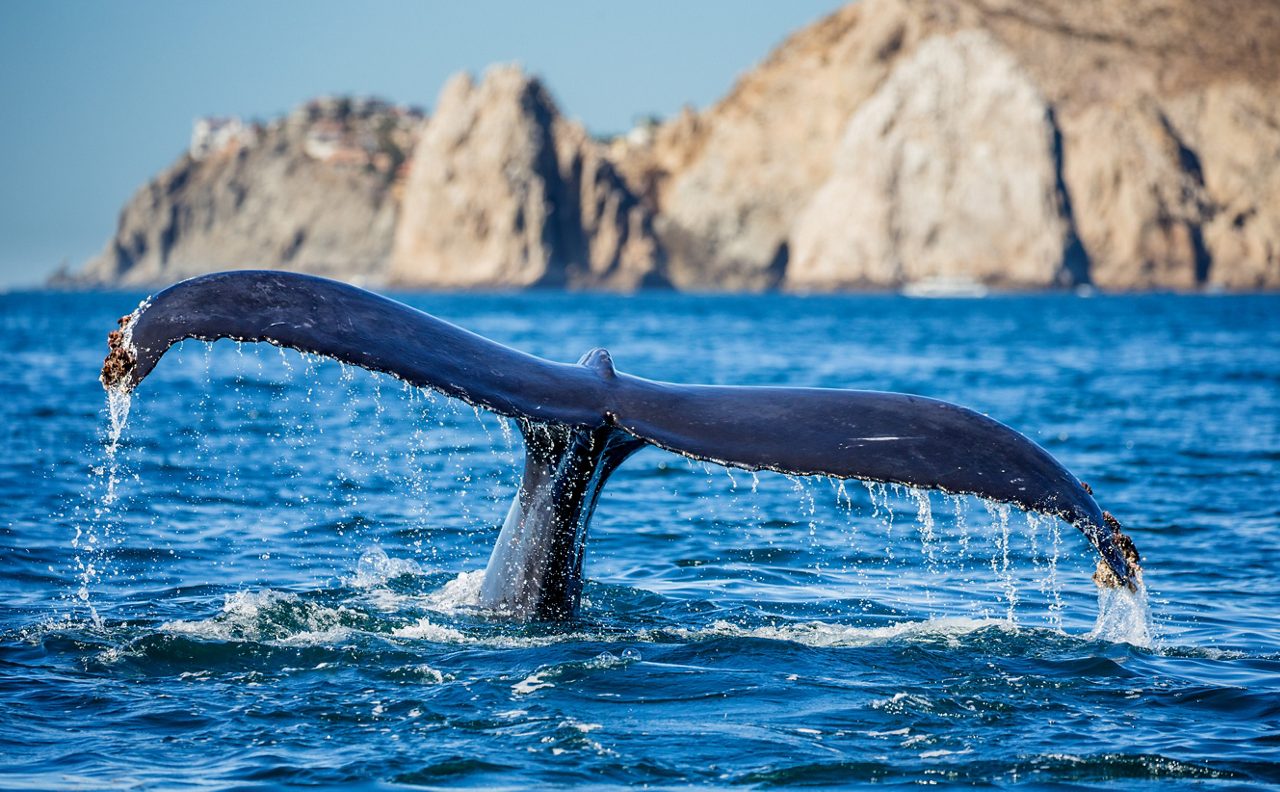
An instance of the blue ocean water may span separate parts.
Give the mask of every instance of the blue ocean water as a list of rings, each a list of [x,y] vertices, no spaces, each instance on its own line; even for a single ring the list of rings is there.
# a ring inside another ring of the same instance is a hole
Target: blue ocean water
[[[1144,597],[1100,593],[1090,580],[1094,559],[1083,536],[1056,521],[935,493],[726,470],[650,449],[637,454],[610,481],[591,529],[583,614],[569,625],[509,624],[466,608],[518,478],[520,435],[503,421],[389,378],[267,346],[188,342],[169,354],[113,422],[97,378],[107,332],[143,295],[35,293],[0,295],[3,455],[0,466],[0,786],[32,788],[354,786],[823,786],[951,784],[1257,787],[1280,783],[1280,298],[999,296],[983,300],[913,300],[890,296],[798,297],[518,295],[406,296],[404,300],[494,339],[566,362],[605,344],[622,371],[673,381],[849,387],[905,391],[962,402],[1022,430],[1057,456],[1122,520],[1145,557]]]

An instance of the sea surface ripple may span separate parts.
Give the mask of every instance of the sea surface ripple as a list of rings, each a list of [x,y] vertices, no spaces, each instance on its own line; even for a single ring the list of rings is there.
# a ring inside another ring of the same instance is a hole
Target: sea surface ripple
[[[949,785],[1264,788],[1280,782],[1280,297],[998,296],[983,300],[912,300],[893,296],[481,295],[403,297],[416,306],[507,344],[560,361],[604,344],[621,371],[672,381],[866,388],[916,393],[965,403],[1028,434],[1093,486],[1100,502],[1124,521],[1145,557],[1147,601],[1099,592],[1089,579],[1095,560],[1081,534],[1055,521],[940,493],[728,470],[648,448],[624,465],[604,492],[588,542],[584,611],[570,624],[508,624],[471,607],[478,579],[515,486],[523,450],[511,424],[379,375],[267,346],[185,341],[112,419],[97,379],[106,332],[143,294],[0,294],[0,420],[6,442],[0,480],[0,785],[9,788],[260,788],[298,785],[392,787]]]

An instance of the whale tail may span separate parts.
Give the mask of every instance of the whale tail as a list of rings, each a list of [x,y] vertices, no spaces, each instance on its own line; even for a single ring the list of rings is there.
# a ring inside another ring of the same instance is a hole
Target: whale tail
[[[907,394],[837,389],[687,385],[648,380],[616,371],[607,350],[591,350],[577,365],[552,362],[514,350],[398,302],[343,283],[300,274],[266,271],[236,271],[196,277],[168,288],[148,300],[111,334],[101,378],[105,388],[136,388],[169,348],[182,339],[259,341],[330,357],[432,389],[517,420],[525,439],[525,475],[491,557],[482,589],[488,604],[521,616],[565,619],[575,612],[580,594],[583,546],[594,505],[611,472],[646,443],[693,458],[746,469],[869,480],[974,495],[1061,518],[1080,529],[1097,549],[1116,585],[1134,586],[1138,555],[1113,518],[1101,511],[1090,490],[1037,444],[998,421],[954,404]]]

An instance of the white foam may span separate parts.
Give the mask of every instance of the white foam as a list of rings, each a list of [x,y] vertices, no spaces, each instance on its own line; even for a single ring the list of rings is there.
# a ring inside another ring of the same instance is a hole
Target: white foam
[[[421,601],[424,606],[439,613],[450,614],[478,609],[480,601],[480,592],[485,570],[479,569],[460,574],[439,589],[425,596]]]
[[[899,729],[887,731],[868,731],[866,735],[873,737],[906,736],[910,733],[910,727],[905,727]]]
[[[414,669],[424,682],[436,684],[440,684],[448,680],[452,680],[453,676],[445,673],[426,664],[420,664]]]
[[[261,591],[241,591],[226,595],[222,611],[211,619],[197,620],[175,620],[161,624],[160,631],[210,640],[239,641],[264,641],[282,645],[306,646],[319,645],[335,645],[348,641],[356,631],[342,624],[354,614],[344,606],[333,608],[303,601],[297,594],[268,589]],[[272,634],[283,631],[275,622],[274,614],[286,612],[290,623],[298,626],[286,635]]]
[[[321,630],[308,630],[281,637],[270,643],[292,647],[339,646],[350,642],[359,631],[346,627],[335,627]]]
[[[693,640],[717,637],[747,637],[761,639],[787,641],[815,647],[832,647],[863,646],[900,638],[929,637],[943,636],[949,638],[957,638],[968,633],[991,627],[1016,631],[1016,625],[1006,619],[949,617],[920,621],[907,622],[881,627],[860,627],[814,621],[750,627],[746,627],[722,620],[714,622],[708,627],[690,630],[680,628],[671,632]]]
[[[870,706],[874,709],[887,709],[893,712],[902,712],[908,708],[915,710],[932,711],[933,707],[931,700],[919,695],[900,691],[887,698],[870,701]],[[891,734],[894,732],[886,732],[883,734]]]
[[[990,628],[1016,633],[1020,628],[1010,619],[989,617],[944,617],[877,626],[863,626],[815,621],[745,625],[722,619],[700,627],[656,627],[624,632],[598,632],[590,630],[522,635],[451,626],[443,617],[457,612],[475,612],[484,570],[461,573],[436,591],[423,595],[401,595],[379,587],[377,582],[407,571],[420,572],[415,562],[390,558],[378,548],[366,553],[351,585],[368,586],[364,598],[383,611],[396,612],[407,604],[436,612],[381,635],[390,639],[514,649],[588,641],[615,643],[681,640],[691,642],[728,638],[786,641],[813,647],[857,647],[902,640],[944,640],[954,644],[967,634]],[[286,645],[339,645],[364,632],[351,626],[360,614],[341,604],[333,607],[310,602],[293,593],[268,589],[260,591],[241,591],[227,595],[220,613],[208,619],[171,621],[161,625],[161,631],[212,640],[262,641]],[[1145,588],[1134,594],[1118,588],[1100,591],[1098,623],[1085,638],[1150,647],[1152,635]],[[606,651],[586,662],[589,668],[608,668],[639,661],[640,653],[630,648],[618,654]]]
[[[512,691],[517,695],[527,695],[536,691],[543,689],[555,687],[554,683],[545,680],[544,676],[545,672],[540,671],[530,675],[516,684],[512,686]]]
[[[430,616],[421,618],[413,624],[398,628],[391,632],[391,636],[398,639],[415,640],[425,640],[437,643],[448,643],[504,649],[535,648],[575,642],[610,642],[630,640],[645,640],[649,632],[643,631],[630,635],[602,634],[580,631],[532,636],[468,634],[455,628],[437,624]]]
[[[640,661],[641,657],[639,652],[632,648],[627,648],[619,655],[606,651],[600,653],[593,658],[582,663],[582,667],[589,669],[607,669],[626,666]]]
[[[433,623],[428,617],[422,617],[415,624],[393,630],[392,635],[397,638],[416,640],[424,640],[439,643],[480,643],[476,639],[468,637],[460,631],[453,628]]]

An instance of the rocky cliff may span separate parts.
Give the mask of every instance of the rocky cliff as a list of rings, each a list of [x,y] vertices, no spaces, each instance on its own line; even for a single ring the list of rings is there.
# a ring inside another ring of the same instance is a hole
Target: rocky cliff
[[[819,289],[896,286],[912,280],[957,275],[1005,286],[1038,288],[1086,281],[1111,289],[1280,288],[1280,5],[1274,2],[1162,0],[1113,3],[1102,0],[864,0],[796,34],[695,122],[676,118],[651,146],[676,150],[631,153],[637,160],[677,163],[649,176],[673,281],[679,285]]]
[[[93,283],[151,283],[228,266],[275,266],[429,288],[557,287],[629,289],[655,285],[718,290],[889,288],[932,278],[958,277],[1010,288],[1042,288],[1091,283],[1106,289],[1280,288],[1280,3],[1222,0],[1209,4],[1183,0],[862,0],[793,35],[716,104],[602,143],[563,117],[546,88],[514,67],[493,68],[477,83],[462,75],[446,85],[431,119],[312,113],[245,134],[222,127],[132,200],[107,251],[78,277]]]
[[[245,126],[230,120],[198,121],[189,152],[138,192],[121,213],[116,234],[104,251],[74,278],[81,284],[155,285],[214,270],[261,266],[310,272],[359,281],[381,281],[397,216],[396,176],[415,139],[421,114],[372,100],[325,99],[313,101],[267,126]]]
[[[644,285],[663,285],[661,252],[654,235],[652,210],[631,193],[600,147],[578,124],[564,120],[546,89],[516,67],[491,68],[478,86],[465,74],[448,83],[415,151],[390,268],[391,282],[404,286],[436,288],[476,288],[546,286],[634,289]]]
[[[883,85],[852,114],[835,149],[831,171],[804,204],[788,229],[791,258],[785,271],[787,286],[821,288],[887,286],[936,278],[963,278],[1015,286],[1041,287],[1085,280],[1086,263],[1071,259],[1074,232],[1059,180],[1061,175],[1052,113],[1039,89],[985,30],[967,30],[925,40],[888,75]]]

